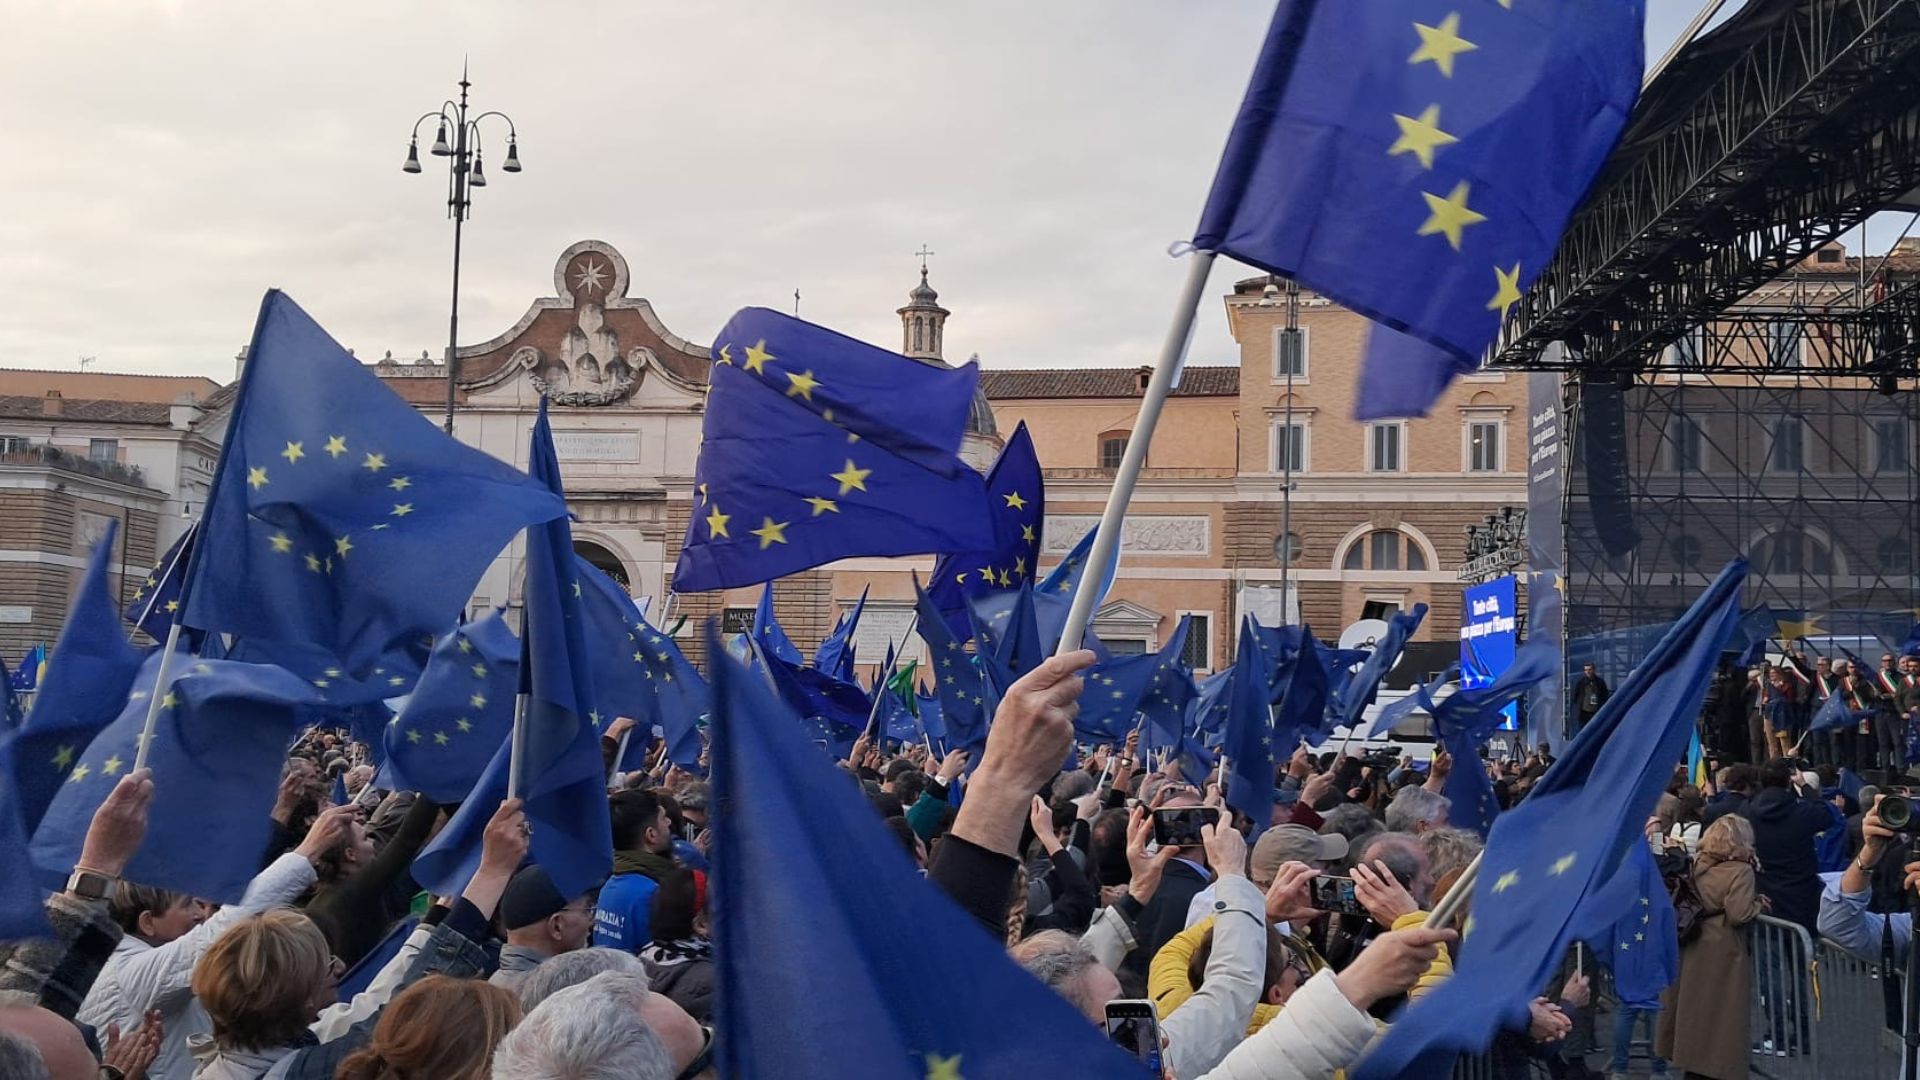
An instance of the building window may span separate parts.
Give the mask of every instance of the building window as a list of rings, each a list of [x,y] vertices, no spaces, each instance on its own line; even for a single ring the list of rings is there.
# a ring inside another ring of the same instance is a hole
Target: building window
[[[1297,534],[1287,533],[1275,539],[1273,546],[1274,559],[1278,563],[1285,565],[1292,565],[1298,562],[1303,550],[1303,541]]]
[[[1369,470],[1376,472],[1400,472],[1403,467],[1403,443],[1405,428],[1400,422],[1378,423],[1369,425]]]
[[[1875,419],[1872,424],[1874,439],[1874,462],[1876,472],[1904,472],[1909,468],[1911,459],[1911,437],[1907,421],[1903,418]]]
[[[1101,641],[1111,655],[1143,655],[1148,652],[1148,643],[1140,639],[1119,638],[1111,639],[1102,636]]]
[[[1819,264],[1840,264],[1844,262],[1844,251],[1837,247],[1825,247],[1816,252],[1815,261]]]
[[[1763,574],[1803,574],[1826,575],[1833,573],[1834,568],[1832,552],[1826,543],[1800,529],[1791,528],[1767,536],[1757,545],[1753,561]]]
[[[1497,421],[1475,421],[1469,424],[1468,437],[1468,467],[1470,472],[1483,473],[1497,473],[1503,471],[1502,436],[1503,423]]]
[[[1702,557],[1701,543],[1695,537],[1683,533],[1673,537],[1670,543],[1670,552],[1674,562],[1677,566],[1690,569],[1698,566]]]
[[[755,615],[755,607],[728,607],[722,611],[721,632],[728,635],[750,633],[754,627]]]
[[[1778,420],[1773,424],[1768,459],[1768,469],[1780,472],[1800,472],[1803,467],[1803,426],[1799,418],[1787,417]]]
[[[1211,631],[1211,615],[1206,613],[1188,613],[1188,634],[1183,644],[1180,660],[1187,668],[1195,670],[1210,670],[1212,666]]]
[[[1769,323],[1767,333],[1769,366],[1776,368],[1792,368],[1801,365],[1804,340],[1801,324],[1785,320]]]
[[[1352,571],[1406,571],[1424,572],[1429,568],[1423,550],[1410,538],[1395,530],[1378,530],[1363,537],[1348,548],[1342,562],[1342,569]]]
[[[1274,330],[1274,382],[1284,382],[1290,373],[1297,380],[1306,378],[1308,371],[1308,329],[1289,330],[1283,327]]]
[[[1705,347],[1706,331],[1704,327],[1692,327],[1667,350],[1667,360],[1670,367],[1682,369],[1698,369],[1704,366],[1703,362]]]
[[[1308,467],[1308,451],[1305,425],[1300,423],[1288,424],[1281,422],[1273,425],[1273,472],[1306,472]]]
[[[88,459],[97,463],[118,463],[119,445],[117,439],[96,439],[89,439]]]
[[[0,435],[0,454],[19,454],[29,452],[30,442],[27,437],[15,435]]]
[[[1877,562],[1881,573],[1892,575],[1903,575],[1911,573],[1914,560],[1914,541],[1910,538],[1901,536],[1883,538],[1876,547]]]
[[[1669,427],[1669,462],[1672,472],[1695,472],[1701,469],[1702,433],[1698,422],[1689,416],[1675,416]]]
[[[1118,469],[1125,454],[1128,442],[1128,435],[1102,437],[1099,447],[1099,462],[1101,468]]]

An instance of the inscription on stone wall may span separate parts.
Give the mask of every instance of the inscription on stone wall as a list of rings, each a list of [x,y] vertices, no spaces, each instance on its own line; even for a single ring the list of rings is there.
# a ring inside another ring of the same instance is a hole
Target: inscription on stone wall
[[[1122,534],[1122,552],[1128,553],[1205,556],[1210,552],[1210,519],[1204,516],[1129,516],[1125,519]],[[1098,524],[1096,515],[1047,515],[1043,554],[1064,555]]]
[[[917,633],[911,632],[916,616],[911,606],[884,606],[869,600],[854,635],[856,662],[863,665],[877,665],[884,662],[889,642],[893,643],[900,664],[915,658],[924,660],[924,647]],[[851,613],[853,604],[843,602],[840,606],[842,612]]]
[[[640,459],[640,436],[635,432],[562,432],[554,432],[553,436],[557,457],[563,461],[636,462]]]

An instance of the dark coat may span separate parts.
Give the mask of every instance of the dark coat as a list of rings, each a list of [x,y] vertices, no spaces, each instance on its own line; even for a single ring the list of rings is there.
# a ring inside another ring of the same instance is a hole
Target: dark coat
[[[1160,886],[1135,923],[1136,949],[1125,958],[1124,969],[1136,972],[1144,979],[1151,960],[1166,943],[1185,929],[1187,913],[1193,898],[1207,887],[1211,879],[1185,862],[1175,859],[1167,863]]]
[[[1611,695],[1611,689],[1603,678],[1597,675],[1590,677],[1583,674],[1573,685],[1571,700],[1576,713],[1589,713],[1594,710],[1587,710],[1584,705],[1585,695],[1590,685],[1595,690],[1597,701],[1595,708],[1605,704]]]
[[[1681,949],[1678,980],[1664,995],[1654,1051],[1675,1069],[1719,1080],[1747,1080],[1749,1073],[1749,1019],[1751,972],[1743,927],[1761,914],[1753,866],[1736,862],[1703,862],[1695,862],[1694,882],[1707,913],[1698,936]]]
[[[664,995],[679,1005],[695,1020],[703,1024],[711,1021],[716,983],[716,963],[710,958],[697,958],[666,964],[647,963],[651,987],[654,992]]]
[[[1800,924],[1815,936],[1821,888],[1816,842],[1832,823],[1832,812],[1815,797],[1804,798],[1787,789],[1766,787],[1754,796],[1740,813],[1752,823],[1756,853],[1760,866],[1757,877],[1758,892],[1771,900],[1773,917]]]

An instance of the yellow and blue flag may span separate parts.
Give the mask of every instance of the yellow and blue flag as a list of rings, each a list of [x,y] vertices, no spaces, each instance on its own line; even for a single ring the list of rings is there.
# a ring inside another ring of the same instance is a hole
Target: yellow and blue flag
[[[853,640],[863,614],[869,590],[864,588],[852,612],[839,617],[834,628],[815,652],[814,666],[843,681],[854,681],[856,657]]]
[[[696,592],[763,582],[845,557],[925,554],[989,549],[995,542],[983,478],[957,456],[979,377],[976,364],[953,369],[923,364],[771,310],[750,307],[736,314],[716,337],[702,440],[695,476],[695,504],[672,584],[678,592]]]
[[[543,485],[503,461],[453,440],[364,368],[290,299],[276,289],[263,300],[230,426],[189,563],[181,618],[189,628],[238,634],[258,650],[298,653],[287,665],[305,675],[300,662],[315,652],[328,656],[351,677],[361,677],[397,642],[435,635],[456,622],[478,578],[518,530],[565,514],[564,503]]]
[[[148,763],[156,778],[145,839],[122,873],[125,879],[223,903],[238,903],[258,869],[271,832],[270,814],[287,752],[301,729],[300,706],[313,702],[317,693],[307,682],[273,665],[180,657],[175,660],[176,679],[163,689]],[[42,884],[57,889],[77,861],[94,813],[135,760],[162,656],[150,652],[116,718],[89,741],[75,744],[61,784],[32,838],[32,859]]]
[[[182,534],[141,582],[125,612],[126,621],[139,628],[155,641],[164,641],[180,610],[182,589],[191,555],[193,542],[198,533],[200,523],[197,519]]]
[[[1299,281],[1388,329],[1374,335],[1355,408],[1360,417],[1423,415],[1454,375],[1476,369],[1507,312],[1546,267],[1571,216],[1611,152],[1638,98],[1643,62],[1644,0],[1415,0],[1358,4],[1342,0],[1281,0],[1226,148],[1193,244]]]
[[[1648,1010],[1659,1009],[1661,993],[1677,979],[1679,961],[1676,918],[1668,891],[1648,844],[1631,845],[1621,868],[1621,876],[1633,882],[1633,895],[1624,913],[1605,935],[1597,935],[1592,942],[1596,950],[1606,954],[1620,1006]]]
[[[1669,630],[1520,804],[1500,815],[1493,826],[1474,887],[1464,946],[1453,977],[1405,1011],[1351,1074],[1357,1080],[1418,1080],[1448,1076],[1458,1055],[1483,1051],[1502,1027],[1525,1026],[1529,1002],[1547,986],[1575,940],[1589,940],[1620,920],[1634,901],[1630,889],[1607,886],[1632,880],[1620,872],[1630,845],[1646,846],[1641,830],[1679,760],[1725,642],[1737,623],[1747,564],[1735,560]]]
[[[977,764],[981,758],[988,727],[987,689],[982,671],[974,664],[974,655],[964,648],[964,639],[956,635],[924,589],[916,582],[916,631],[928,646],[928,670],[933,682],[941,724],[950,748],[972,750],[972,763]]]
[[[1389,620],[1389,627],[1355,673],[1341,682],[1339,693],[1331,695],[1325,732],[1344,726],[1350,731],[1359,730],[1366,709],[1375,702],[1381,682],[1397,663],[1413,633],[1417,630],[1428,610],[1427,604],[1416,604],[1411,611],[1396,612]],[[1365,739],[1366,734],[1356,736]]]
[[[723,655],[718,637],[710,632],[715,702],[712,779],[714,804],[728,808],[727,826],[714,832],[714,934],[727,945],[717,952],[717,1011],[728,1033],[716,1046],[721,1075],[816,1080],[854,1076],[878,1080],[924,1080],[928,1077],[1012,1080],[1049,1076],[1139,1080],[1146,1075],[1064,999],[1012,964],[999,943],[917,871],[867,803],[829,761],[807,751],[805,733],[757,677]],[[804,917],[795,918],[795,897],[805,897]]]
[[[593,676],[585,642],[586,628],[570,524],[564,514],[527,529],[524,612],[518,692],[523,699],[519,747],[511,737],[499,747],[473,791],[443,831],[416,858],[412,871],[419,884],[439,894],[457,894],[478,867],[485,825],[507,795],[513,755],[520,755],[520,791],[532,830],[530,858],[545,869],[562,895],[576,897],[602,882],[611,870],[612,850]],[[530,474],[557,498],[565,498],[544,398],[531,435]]]
[[[778,621],[774,606],[774,582],[768,581],[764,586],[756,608],[753,625],[750,632],[752,637],[769,657],[776,658],[796,667],[804,665],[802,653],[786,633]]]
[[[671,636],[658,630],[640,616],[634,625],[633,659],[641,668],[646,689],[634,718],[647,733],[657,728],[666,743],[668,760],[686,770],[698,770],[704,745],[699,735],[711,709],[711,689]],[[644,751],[634,749],[645,741],[636,739],[629,741],[627,757],[618,764],[620,769],[630,771],[643,767]]]
[[[1044,525],[1044,479],[1030,435],[1023,421],[1019,423],[986,476],[987,501],[996,540],[991,549],[943,555],[937,562],[926,590],[956,636],[963,637],[969,632],[968,601],[992,593],[1010,591],[1037,573]]]
[[[464,800],[510,733],[519,676],[520,643],[497,608],[443,636],[435,646],[420,679],[397,716],[390,720],[382,733],[385,755],[383,786],[393,790],[412,790],[437,803],[450,804]]]

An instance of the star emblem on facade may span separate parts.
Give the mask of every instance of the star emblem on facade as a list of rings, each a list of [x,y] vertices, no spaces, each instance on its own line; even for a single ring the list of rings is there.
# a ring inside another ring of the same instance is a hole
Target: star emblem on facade
[[[589,294],[597,290],[603,290],[605,286],[604,280],[606,268],[596,261],[590,259],[581,264],[575,278],[577,287]]]

